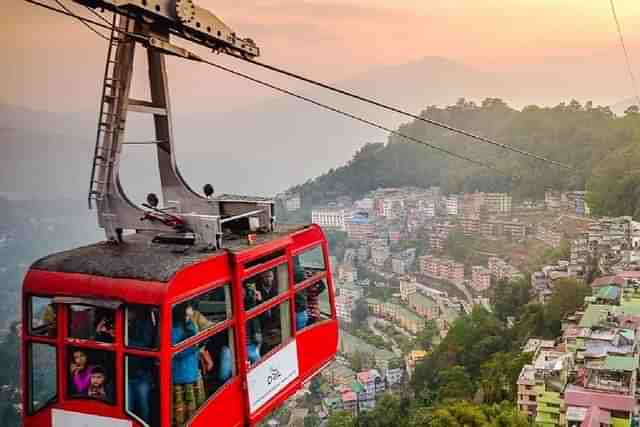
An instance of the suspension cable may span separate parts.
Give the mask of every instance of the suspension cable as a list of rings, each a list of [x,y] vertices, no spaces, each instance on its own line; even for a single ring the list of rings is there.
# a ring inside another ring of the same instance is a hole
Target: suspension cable
[[[479,135],[470,132],[426,117],[410,113],[399,108],[381,102],[372,98],[366,97],[347,90],[341,89],[336,87],[272,65],[261,62],[251,58],[243,57],[244,60],[258,66],[275,72],[322,88],[378,107],[393,112],[445,129],[452,132],[457,133],[478,141],[486,143],[544,162],[566,169],[575,170],[572,166],[529,152],[511,145],[501,143],[489,138]]]

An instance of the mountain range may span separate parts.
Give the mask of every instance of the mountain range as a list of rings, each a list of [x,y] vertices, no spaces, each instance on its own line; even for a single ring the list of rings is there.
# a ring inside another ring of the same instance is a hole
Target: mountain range
[[[271,195],[288,187],[293,183],[302,182],[348,161],[356,150],[367,142],[386,141],[388,134],[291,98],[275,97],[255,104],[223,113],[201,113],[186,115],[175,112],[174,121],[178,160],[182,173],[194,188],[199,188],[210,181],[217,191]],[[55,113],[36,111],[14,105],[0,104],[0,141],[2,148],[0,159],[0,192],[31,194],[37,197],[48,195],[82,198],[86,191],[98,112]],[[516,107],[534,103],[557,103],[568,100],[569,93],[591,93],[602,100],[606,90],[584,91],[584,82],[577,77],[574,85],[565,82],[563,90],[553,92],[561,78],[548,73],[550,91],[541,90],[539,81],[535,86],[527,86],[528,73],[497,73],[483,72],[458,62],[438,57],[426,57],[419,61],[396,66],[382,67],[335,84],[417,114],[427,106],[452,104],[460,97],[478,101],[487,97],[500,97]],[[133,200],[142,200],[147,192],[158,191],[152,146],[127,146],[122,165],[122,180]],[[303,94],[392,128],[410,120],[309,86]],[[128,125],[127,140],[146,140],[152,138],[150,118],[131,115]],[[288,81],[277,80],[287,87]]]

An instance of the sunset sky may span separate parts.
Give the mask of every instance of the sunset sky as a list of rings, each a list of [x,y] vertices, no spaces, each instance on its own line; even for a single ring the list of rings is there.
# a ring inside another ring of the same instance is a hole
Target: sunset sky
[[[610,69],[617,86],[612,90],[611,98],[629,96],[620,90],[629,86],[608,0],[459,0],[452,1],[374,0],[266,0],[253,2],[234,0],[198,0],[197,4],[209,8],[239,33],[256,40],[263,50],[263,60],[325,80],[338,81],[381,66],[403,64],[428,56],[437,56],[460,62],[474,69],[492,72],[550,70],[561,73],[565,64],[584,64],[583,73],[593,73],[594,83],[602,84],[602,68]],[[0,48],[4,54],[0,71],[0,101],[42,109],[73,111],[94,108],[106,45],[77,22],[28,5],[21,0],[3,0],[3,13],[0,18]],[[170,64],[181,79],[173,83],[180,93],[204,108],[206,101],[201,98],[203,86],[213,87],[229,110],[271,95],[248,88],[242,82],[222,81],[218,86],[209,71],[190,64]],[[640,2],[633,0],[617,0],[616,4],[634,66],[640,63]]]

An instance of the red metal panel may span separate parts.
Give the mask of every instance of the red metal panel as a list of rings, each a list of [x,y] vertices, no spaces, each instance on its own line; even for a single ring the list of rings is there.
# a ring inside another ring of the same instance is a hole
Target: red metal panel
[[[217,427],[234,427],[244,425],[244,414],[245,410],[243,401],[241,397],[243,393],[242,386],[242,378],[236,377],[228,383],[211,399],[205,405],[197,416],[193,420],[189,427],[210,427],[215,425]]]
[[[316,371],[334,358],[338,347],[338,322],[334,320],[328,320],[311,326],[298,333],[296,339],[298,347],[300,378],[304,381],[317,373]]]
[[[325,265],[329,268],[328,247],[323,232],[319,227],[313,225],[289,236],[244,250],[231,257],[227,253],[219,254],[180,270],[168,284],[76,274],[32,270],[28,273],[23,286],[24,295],[36,294],[44,296],[76,296],[119,300],[125,302],[160,306],[161,313],[161,338],[160,349],[156,354],[160,360],[160,403],[161,427],[171,427],[171,358],[174,352],[171,342],[171,307],[173,302],[194,296],[224,282],[231,283],[234,333],[237,376],[212,398],[192,421],[191,426],[197,427],[215,425],[235,427],[258,422],[279,406],[336,355],[338,341],[338,327],[335,315],[333,281],[329,270],[325,277],[332,307],[332,320],[321,322],[296,334],[300,376],[250,418],[246,386],[247,364],[245,323],[247,318],[244,308],[242,289],[243,263],[285,249],[289,266],[289,290],[272,303],[278,303],[287,298],[291,300],[290,308],[293,314],[293,277],[291,256],[321,244],[324,253]],[[59,316],[59,337],[54,340],[44,337],[30,339],[34,341],[54,342],[58,345],[59,402],[25,418],[24,426],[51,426],[51,407],[92,414],[127,419],[124,410],[124,389],[122,365],[124,355],[130,352],[123,347],[122,338],[118,338],[112,347],[117,356],[118,388],[116,395],[118,406],[90,400],[66,400],[67,330],[67,311],[61,310]],[[116,317],[116,325],[122,332],[124,319],[120,310]],[[26,361],[23,361],[23,383],[27,383],[26,372]],[[24,321],[26,326],[28,311],[23,300]],[[26,343],[30,340],[27,336],[22,336]],[[28,404],[25,392],[25,409]]]
[[[171,302],[178,300],[186,299],[191,296],[198,294],[212,287],[212,285],[224,282],[231,283],[232,273],[229,263],[229,258],[227,254],[219,254],[199,263],[193,264],[188,267],[181,270],[172,278],[168,285],[168,300]]]
[[[163,302],[166,291],[166,285],[162,283],[125,279],[116,279],[82,274],[53,272],[38,270],[30,270],[27,274],[23,286],[24,293],[30,294],[87,297],[118,300],[133,303],[158,305]]]
[[[293,243],[289,235],[284,237],[240,251],[234,252],[234,257],[237,263],[241,264],[251,260],[259,258],[285,248]]]

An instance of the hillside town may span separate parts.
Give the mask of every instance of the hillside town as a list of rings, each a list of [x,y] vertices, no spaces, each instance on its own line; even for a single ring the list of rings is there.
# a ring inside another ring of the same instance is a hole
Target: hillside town
[[[531,339],[522,351],[531,354],[532,362],[523,369],[518,382],[518,409],[538,425],[628,425],[635,406],[635,388],[638,359],[635,329],[639,324],[633,307],[640,304],[637,288],[640,281],[640,224],[628,217],[592,219],[583,192],[546,191],[544,200],[515,202],[508,193],[443,194],[437,186],[426,190],[410,188],[377,190],[356,201],[343,196],[331,204],[311,209],[311,219],[331,235],[343,236],[342,250],[334,251],[332,262],[337,291],[336,308],[341,327],[339,358],[314,381],[315,407],[304,406],[301,399],[292,399],[287,406],[289,425],[295,425],[311,414],[323,420],[338,410],[356,414],[374,409],[376,400],[386,393],[405,393],[416,366],[430,351],[417,344],[427,336],[433,346],[446,336],[455,319],[479,305],[491,311],[491,290],[498,282],[531,281],[531,299],[546,304],[559,280],[570,277],[593,286],[593,296],[585,300],[586,307],[563,321],[563,336],[553,340]],[[290,213],[302,209],[301,194],[281,194],[278,201]],[[460,256],[451,245],[459,238],[479,244],[475,254]],[[558,254],[548,263],[531,264],[532,249]],[[600,424],[580,424],[585,420],[600,420]],[[303,389],[301,397],[311,392]]]

